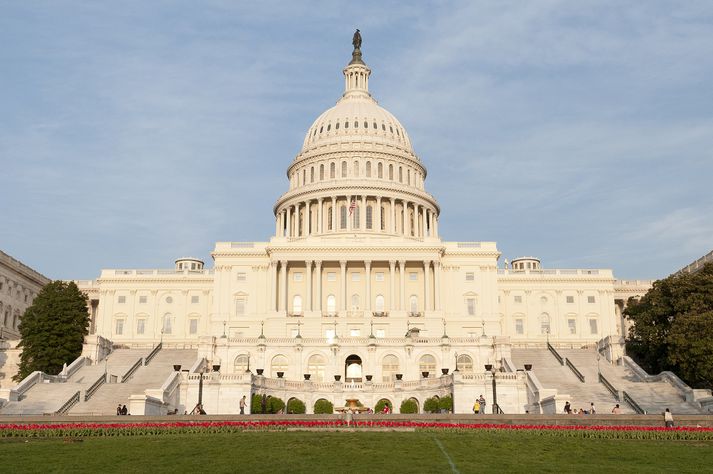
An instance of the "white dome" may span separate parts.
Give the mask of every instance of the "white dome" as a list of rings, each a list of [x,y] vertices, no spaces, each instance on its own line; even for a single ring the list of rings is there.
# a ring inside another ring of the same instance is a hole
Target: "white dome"
[[[363,142],[378,144],[389,147],[394,147],[404,151],[413,158],[417,160],[410,141],[404,128],[392,114],[380,106],[368,91],[368,82],[371,71],[359,58],[351,62],[343,71],[345,78],[345,92],[336,105],[320,115],[309,129],[305,137],[302,150],[298,157],[308,151],[337,143]]]

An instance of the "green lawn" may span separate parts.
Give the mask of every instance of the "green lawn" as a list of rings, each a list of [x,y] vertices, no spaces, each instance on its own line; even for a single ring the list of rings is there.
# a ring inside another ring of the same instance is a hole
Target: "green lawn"
[[[629,472],[701,472],[713,464],[713,441],[604,440],[541,436],[532,433],[512,431],[493,432],[302,432],[250,432],[223,434],[140,436],[109,438],[89,437],[80,442],[46,439],[18,439],[0,440],[0,464],[5,472],[149,472],[153,474],[163,472],[246,472],[250,473],[297,472],[444,472],[612,472],[618,474]]]

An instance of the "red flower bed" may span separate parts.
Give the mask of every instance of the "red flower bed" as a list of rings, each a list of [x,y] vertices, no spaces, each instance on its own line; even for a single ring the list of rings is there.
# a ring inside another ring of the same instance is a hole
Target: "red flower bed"
[[[124,436],[175,433],[213,433],[263,430],[310,429],[324,429],[349,427],[358,428],[371,428],[440,430],[444,429],[461,431],[474,430],[490,431],[519,430],[544,435],[610,438],[713,439],[713,428],[693,427],[683,427],[667,428],[659,426],[611,426],[597,425],[593,426],[571,425],[522,425],[475,423],[461,424],[434,422],[373,420],[352,421],[349,425],[343,420],[326,421],[322,420],[258,420],[254,421],[204,421],[148,422],[124,423],[54,423],[0,424],[0,437],[52,437],[75,436]]]

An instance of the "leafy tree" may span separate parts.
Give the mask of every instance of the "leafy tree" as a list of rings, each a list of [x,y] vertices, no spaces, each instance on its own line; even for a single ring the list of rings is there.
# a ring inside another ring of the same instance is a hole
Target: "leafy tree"
[[[279,412],[285,408],[285,402],[278,397],[273,396],[268,398],[267,403],[266,412],[271,414],[275,414]]]
[[[20,326],[21,339],[19,346],[23,347],[20,359],[19,371],[13,380],[20,381],[35,370],[51,374],[58,374],[66,363],[70,363],[81,354],[84,337],[88,334],[89,316],[86,305],[88,299],[73,282],[54,281],[45,285],[23,315]]]
[[[314,409],[314,414],[333,414],[334,410],[333,404],[329,401],[325,399],[320,399],[315,402]]]
[[[446,395],[446,396],[441,397],[439,401],[439,408],[442,409],[449,411],[449,412],[453,410],[453,400],[451,396],[450,395]]]
[[[252,395],[251,400],[251,406],[250,410],[251,414],[259,414],[264,413],[262,409],[262,395],[257,393]]]
[[[383,410],[386,404],[388,404],[391,409],[393,410],[393,404],[387,399],[380,399],[376,404],[374,410],[377,413],[381,413]]]
[[[651,290],[638,302],[630,300],[624,314],[635,323],[630,330],[627,346],[628,353],[647,371],[653,373],[670,370],[676,373],[691,386],[713,388],[713,319],[713,264],[709,263],[698,272],[677,274],[655,282]]]
[[[424,401],[424,412],[431,413],[435,413],[439,412],[440,408],[439,407],[439,399],[436,397],[430,397]]]

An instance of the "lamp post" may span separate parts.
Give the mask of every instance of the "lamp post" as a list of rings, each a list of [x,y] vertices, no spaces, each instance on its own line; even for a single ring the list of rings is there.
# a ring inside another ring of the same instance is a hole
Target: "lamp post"
[[[226,331],[226,321],[224,321],[223,324],[223,333],[221,337],[221,339],[223,339],[227,338]]]
[[[495,367],[491,364],[486,364],[484,369],[492,374],[492,387],[493,395],[492,414],[498,414],[500,410],[499,409],[497,402],[496,376],[495,378],[496,371]]]
[[[458,354],[459,353],[455,352],[455,367],[454,372],[458,372]]]

